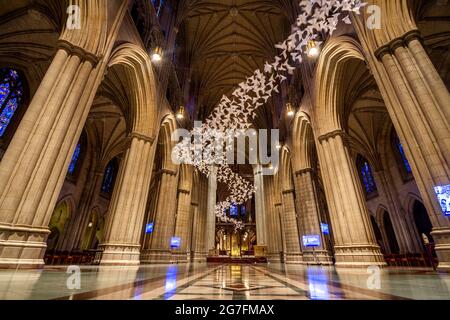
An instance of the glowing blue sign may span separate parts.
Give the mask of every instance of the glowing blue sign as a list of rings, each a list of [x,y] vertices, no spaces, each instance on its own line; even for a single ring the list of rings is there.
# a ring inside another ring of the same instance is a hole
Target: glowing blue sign
[[[304,247],[320,247],[321,244],[320,235],[306,235],[304,236],[303,237],[303,243]]]
[[[236,217],[237,215],[238,217],[238,206],[236,205],[232,205],[230,208],[230,216]]]
[[[321,230],[323,234],[328,235],[330,234],[329,227],[329,225],[324,223],[321,223]]]
[[[443,214],[447,216],[450,216],[450,185],[445,185],[443,186],[438,186],[434,188],[437,197],[442,210]]]
[[[177,237],[172,237],[171,240],[171,248],[179,248],[181,244],[181,238]]]
[[[148,223],[146,226],[145,233],[147,234],[151,234],[153,231],[154,227],[154,223]]]

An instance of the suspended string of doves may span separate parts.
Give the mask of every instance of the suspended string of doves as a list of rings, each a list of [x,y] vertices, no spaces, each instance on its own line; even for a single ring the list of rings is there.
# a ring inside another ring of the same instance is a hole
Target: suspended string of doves
[[[253,197],[256,191],[255,187],[248,181],[236,173],[228,166],[223,152],[205,154],[202,150],[216,148],[217,134],[221,135],[223,145],[233,146],[233,140],[251,128],[251,119],[256,119],[256,110],[267,102],[274,92],[279,93],[279,85],[287,79],[288,75],[293,75],[297,65],[302,63],[307,53],[308,44],[313,40],[318,47],[322,42],[318,40],[318,34],[332,35],[341,21],[347,24],[351,24],[350,13],[360,14],[361,9],[367,4],[359,0],[304,0],[299,3],[302,12],[298,17],[292,33],[285,41],[275,46],[281,52],[272,63],[265,62],[264,71],[256,70],[253,75],[238,85],[237,89],[231,94],[231,98],[224,96],[208,118],[200,127],[195,127],[190,133],[198,142],[193,144],[191,139],[185,139],[176,145],[174,151],[180,162],[195,166],[199,171],[209,177],[213,170],[216,170],[217,181],[226,184],[230,194],[225,201],[218,203],[215,208],[215,214],[222,222],[233,223],[236,230],[244,229],[244,225],[241,221],[228,217],[225,212],[233,205],[242,205]]]

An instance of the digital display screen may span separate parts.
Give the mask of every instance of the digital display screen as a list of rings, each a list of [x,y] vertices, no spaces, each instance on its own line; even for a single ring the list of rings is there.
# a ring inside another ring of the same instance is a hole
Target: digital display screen
[[[148,223],[146,226],[145,232],[147,233],[145,234],[151,234],[153,232],[154,224],[155,223]]]
[[[324,223],[321,223],[321,230],[323,234],[328,235],[330,234],[329,229],[329,225]]]
[[[177,237],[172,237],[171,242],[171,248],[179,248],[181,244],[181,238]]]
[[[320,235],[306,235],[304,236],[303,237],[303,243],[304,247],[319,247],[321,244]]]
[[[443,214],[447,216],[450,216],[450,185],[447,185],[443,186],[439,186],[435,187],[435,192],[440,205],[442,210]]]
[[[234,217],[238,216],[238,206],[236,205],[232,205],[230,208],[230,216],[234,216]]]

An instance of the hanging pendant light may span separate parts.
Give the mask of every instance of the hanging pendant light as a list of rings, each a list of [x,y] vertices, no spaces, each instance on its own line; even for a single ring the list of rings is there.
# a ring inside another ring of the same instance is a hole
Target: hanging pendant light
[[[291,103],[287,103],[286,108],[287,115],[290,117],[292,117],[296,114],[295,113],[294,109]]]
[[[180,106],[176,116],[177,118],[177,119],[181,120],[184,119],[185,113],[185,111],[184,106]]]
[[[154,50],[152,56],[152,61],[156,63],[160,62],[162,60],[163,56],[163,52],[161,47],[157,46]]]
[[[320,49],[316,42],[313,40],[312,40],[308,42],[307,49],[307,54],[309,58],[316,58],[318,57],[320,53]]]

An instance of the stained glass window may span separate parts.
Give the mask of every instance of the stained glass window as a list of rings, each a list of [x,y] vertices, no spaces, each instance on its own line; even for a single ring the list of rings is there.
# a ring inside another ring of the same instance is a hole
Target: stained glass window
[[[409,174],[413,173],[412,172],[412,170],[407,158],[403,147],[397,136],[397,143],[396,141],[397,148],[401,158],[405,171]]]
[[[8,68],[0,69],[0,138],[5,134],[6,130],[23,99],[23,94],[24,92],[22,80],[19,74],[16,70]]]
[[[366,194],[367,195],[371,195],[377,192],[377,188],[371,167],[368,161],[361,156],[358,156],[357,164],[361,180],[365,190]]]
[[[116,160],[114,159],[110,161],[105,170],[102,186],[102,192],[106,194],[111,194],[113,190],[116,176],[117,168]]]
[[[72,157],[69,167],[68,174],[69,176],[73,176],[75,174],[77,167],[78,162],[80,158],[81,150],[81,143],[78,143],[78,144]]]
[[[236,205],[232,205],[230,208],[230,216],[234,216],[234,217],[238,216],[238,206]]]
[[[161,14],[165,4],[165,0],[152,0],[152,3],[156,11],[158,17],[162,15]]]

